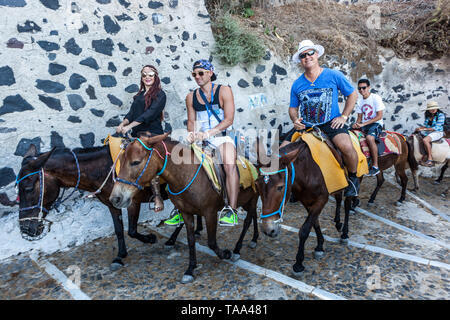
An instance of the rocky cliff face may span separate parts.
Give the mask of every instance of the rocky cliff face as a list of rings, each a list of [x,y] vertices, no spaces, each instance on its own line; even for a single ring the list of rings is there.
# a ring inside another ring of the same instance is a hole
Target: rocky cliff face
[[[0,153],[0,186],[10,190],[20,167],[21,157],[32,142],[43,152],[56,145],[70,148],[100,145],[108,133],[112,133],[130,107],[133,95],[137,92],[141,67],[146,64],[153,64],[158,68],[164,89],[168,97],[166,108],[167,127],[172,129],[185,128],[186,116],[184,101],[186,94],[197,86],[190,76],[192,64],[196,59],[213,57],[214,41],[210,26],[210,19],[203,2],[198,0],[162,0],[158,1],[130,0],[0,0],[0,48],[0,139],[2,146]],[[267,51],[266,55],[257,65],[228,67],[214,60],[219,83],[232,86],[236,105],[235,128],[242,130],[256,128],[277,129],[286,133],[291,127],[287,112],[291,84],[302,72],[296,65]],[[390,51],[383,51],[382,56],[383,72],[372,80],[374,91],[381,95],[387,104],[386,128],[404,133],[411,132],[418,122],[422,122],[423,112],[418,109],[425,105],[427,99],[434,98],[444,106],[448,106],[449,62],[444,60],[428,62],[396,59]],[[334,66],[345,73],[358,66],[354,62]],[[333,66],[333,57],[324,56],[323,61]]]

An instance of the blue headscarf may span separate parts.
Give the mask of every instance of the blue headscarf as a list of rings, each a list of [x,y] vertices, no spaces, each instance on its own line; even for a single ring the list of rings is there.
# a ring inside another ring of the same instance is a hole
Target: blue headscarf
[[[193,66],[193,70],[197,69],[195,68],[200,68],[211,71],[213,72],[213,74],[211,78],[211,81],[215,81],[217,78],[214,72],[214,69],[214,68],[212,64],[209,60],[203,59],[196,61]]]

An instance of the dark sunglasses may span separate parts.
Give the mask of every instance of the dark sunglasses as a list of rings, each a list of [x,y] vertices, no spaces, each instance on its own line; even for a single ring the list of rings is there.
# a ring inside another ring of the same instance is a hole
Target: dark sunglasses
[[[194,78],[198,75],[202,77],[205,73],[206,72],[200,71],[199,72],[195,73],[197,72],[192,72],[192,77],[194,77]]]
[[[364,87],[358,87],[358,90],[364,90],[368,87],[366,86],[362,86]]]
[[[314,50],[312,50],[310,51],[299,55],[300,59],[303,59],[307,57],[305,56],[310,56],[314,55],[316,51]]]

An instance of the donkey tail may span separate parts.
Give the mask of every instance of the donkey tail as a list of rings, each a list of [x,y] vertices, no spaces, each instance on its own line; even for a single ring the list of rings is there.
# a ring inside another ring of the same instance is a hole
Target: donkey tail
[[[413,136],[409,136],[406,141],[406,142],[408,149],[408,161],[411,171],[416,171],[419,169],[419,165],[417,161],[414,156],[414,149]]]

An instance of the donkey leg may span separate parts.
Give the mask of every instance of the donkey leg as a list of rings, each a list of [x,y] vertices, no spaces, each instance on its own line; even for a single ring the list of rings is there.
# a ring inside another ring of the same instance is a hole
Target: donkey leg
[[[254,231],[252,239],[248,246],[253,249],[254,248],[255,248],[257,244],[257,240],[259,236],[258,226],[257,215],[257,199],[254,200],[254,201],[250,206],[248,213],[249,214],[251,214],[254,228]]]
[[[441,169],[440,176],[435,180],[435,184],[439,184],[443,179],[445,172],[448,167],[449,160],[447,160],[444,165]]]
[[[193,215],[183,213],[182,215],[186,226],[188,244],[189,248],[189,265],[182,278],[181,283],[185,284],[194,281],[193,272],[197,265],[196,256],[195,242],[194,229],[194,220]]]
[[[176,228],[170,237],[165,243],[165,245],[168,249],[169,248],[173,247],[179,234],[182,229],[184,224],[179,225],[181,226],[176,227]]]
[[[349,220],[349,214],[353,197],[346,197],[344,203],[344,211],[345,213],[344,224],[341,236],[341,243],[346,244],[348,243],[348,232],[349,226],[348,228]]]
[[[243,240],[251,224],[253,218],[253,214],[250,210],[248,206],[244,206],[244,208],[247,212],[247,214],[243,224],[243,229],[233,251],[232,260],[233,261],[237,261],[240,257],[240,251],[242,247]]]
[[[110,212],[112,217],[113,221],[114,228],[118,243],[118,252],[117,257],[113,259],[110,267],[112,271],[114,271],[125,265],[121,260],[127,256],[127,251],[124,238],[124,231],[122,217],[122,213],[120,209],[117,209],[111,206],[108,206]]]
[[[369,200],[368,203],[370,205],[374,203],[376,196],[378,192],[385,180],[384,178],[383,171],[382,171],[377,175],[376,176],[377,180],[377,184],[375,189],[371,195]]]
[[[342,224],[340,221],[340,215],[342,199],[342,192],[337,192],[339,193],[335,193],[334,196],[336,201],[335,218],[334,217],[335,226],[338,232],[341,232],[342,228]]]
[[[315,221],[313,226],[317,237],[317,246],[314,250],[314,256],[316,259],[320,259],[324,256],[324,252],[323,248],[324,238],[320,227],[319,220],[318,215]]]
[[[293,275],[296,276],[300,276],[304,270],[305,269],[303,265],[304,257],[304,246],[307,239],[311,230],[313,223],[312,215],[310,214],[309,214],[305,222],[302,226],[299,232],[299,244],[298,251],[296,257],[296,262],[293,266]]]
[[[215,252],[217,256],[221,259],[230,259],[232,255],[231,251],[227,249],[223,250],[220,249],[217,244],[216,234],[217,228],[217,216],[216,212],[208,212],[205,216],[207,233],[208,241],[208,247]]]
[[[197,215],[197,226],[195,230],[195,232],[194,232],[197,237],[200,237],[201,233],[199,233],[203,230],[202,217],[203,216]]]
[[[128,220],[129,224],[128,229],[128,235],[133,238],[135,238],[139,240],[144,243],[152,243],[152,244],[157,242],[157,237],[153,234],[151,233],[147,235],[142,234],[137,231],[137,225],[139,217],[141,204],[132,202],[132,204],[127,208],[128,214]]]
[[[407,175],[406,175],[404,166],[396,166],[395,168],[400,178],[401,186],[401,195],[397,203],[399,203],[401,204],[405,199],[407,185],[408,179]]]

